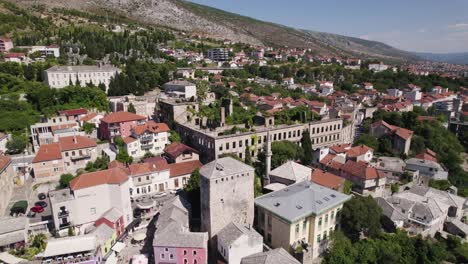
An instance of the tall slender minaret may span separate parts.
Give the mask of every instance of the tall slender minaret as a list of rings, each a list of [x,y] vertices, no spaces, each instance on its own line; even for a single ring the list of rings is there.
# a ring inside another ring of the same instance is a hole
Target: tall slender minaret
[[[271,169],[271,158],[272,154],[271,147],[271,142],[270,133],[268,130],[267,134],[266,143],[266,170],[265,172],[263,186],[270,184],[270,176],[269,176]]]

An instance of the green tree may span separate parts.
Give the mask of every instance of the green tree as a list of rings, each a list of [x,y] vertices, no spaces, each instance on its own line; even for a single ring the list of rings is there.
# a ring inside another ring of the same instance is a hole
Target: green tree
[[[247,164],[252,166],[253,163],[250,151],[250,147],[247,146],[245,149],[245,158],[244,162]]]
[[[399,187],[400,187],[398,183],[393,183],[395,184],[391,184],[390,188],[392,193],[393,194],[399,192]]]
[[[62,174],[60,177],[59,183],[59,187],[62,188],[68,188],[71,181],[72,179],[73,181],[74,177],[72,174]]]
[[[18,154],[22,153],[27,146],[27,138],[23,135],[13,135],[11,139],[7,141],[6,147],[7,149],[7,153],[10,154]]]
[[[82,128],[84,132],[85,130],[85,133],[89,135],[89,134],[93,134],[92,133],[96,128],[94,124],[85,122],[84,123]]]
[[[172,130],[170,132],[169,138],[170,142],[181,142],[181,138],[179,134],[176,131]]]
[[[127,165],[132,163],[133,161],[133,157],[129,155],[127,151],[122,147],[119,147],[118,153],[116,157],[116,161],[117,160],[122,163]]]
[[[302,164],[306,165],[306,166],[311,164],[313,159],[313,152],[312,143],[310,138],[310,134],[308,129],[305,129],[302,134],[301,145],[303,152],[302,158],[301,160]]]
[[[187,192],[199,191],[200,189],[200,174],[199,169],[197,169],[193,171],[187,183],[184,187],[184,190]]]
[[[332,245],[329,251],[326,252],[323,259],[323,264],[338,264],[336,263],[345,264],[352,264],[357,263],[355,260],[358,253],[354,247],[351,241],[340,231],[335,231],[331,237]]]
[[[292,142],[288,141],[276,141],[271,144],[272,156],[272,168],[274,168],[278,167],[286,162],[290,160],[296,160],[300,159],[303,155],[301,147],[300,147]]]
[[[350,194],[351,194],[353,183],[351,181],[347,180],[345,180],[343,191],[344,193],[349,195]]]
[[[380,221],[382,214],[382,210],[377,203],[372,197],[366,197],[354,196],[351,200],[345,203],[341,215],[342,231],[353,241],[358,241],[361,234],[368,237],[377,237],[381,232],[381,225]]]
[[[134,103],[130,103],[128,107],[128,112],[133,113],[137,114],[136,113],[136,110],[133,104]]]

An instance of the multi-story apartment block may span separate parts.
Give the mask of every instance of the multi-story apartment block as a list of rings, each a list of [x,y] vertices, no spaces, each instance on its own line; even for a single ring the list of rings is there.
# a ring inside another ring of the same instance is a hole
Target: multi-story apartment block
[[[343,136],[343,119],[327,119],[329,120],[316,121],[308,123],[302,123],[290,125],[273,125],[257,126],[247,132],[239,132],[235,134],[225,134],[226,131],[234,126],[222,127],[210,130],[206,129],[201,129],[197,126],[191,125],[176,124],[176,129],[184,140],[186,142],[190,142],[191,146],[203,153],[204,160],[209,161],[213,160],[223,154],[233,154],[243,159],[244,157],[246,148],[248,148],[254,158],[263,148],[266,141],[267,133],[270,133],[272,142],[286,140],[294,142],[298,142],[301,140],[303,131],[308,129],[314,149],[332,145],[344,143],[342,138]]]
[[[123,138],[124,143],[124,147],[130,155],[136,158],[140,158],[144,156],[147,152],[157,155],[159,155],[163,153],[165,146],[169,144],[169,134],[170,128],[164,123],[156,123],[153,121],[148,121],[147,123],[133,127],[131,130],[131,134],[129,137]]]
[[[45,71],[45,83],[52,88],[62,88],[70,85],[71,84],[75,85],[78,81],[81,86],[86,86],[86,84],[91,83],[97,86],[101,83],[105,85],[107,90],[111,80],[116,74],[121,72],[121,70],[111,65],[95,66],[87,66],[81,65],[79,66],[54,66],[50,68]]]
[[[98,155],[97,150],[97,145],[94,140],[84,136],[68,136],[59,138],[57,143],[47,144],[41,145],[32,162],[32,166],[36,180],[47,180],[58,179],[59,176],[64,173],[75,173],[80,169],[85,167],[88,162],[96,160]]]
[[[221,62],[228,61],[229,59],[229,53],[227,49],[221,48],[216,48],[212,49],[209,49],[208,52],[208,58],[212,60],[217,62]]]
[[[83,174],[73,179],[70,183],[70,187],[59,191],[53,191],[49,193],[54,224],[57,231],[63,230],[72,227],[76,229],[80,232],[84,232],[86,228],[92,226],[97,221],[108,214],[109,210],[115,208],[114,212],[118,212],[117,222],[121,217],[124,228],[133,221],[133,212],[131,206],[129,187],[129,180],[127,174],[120,168],[114,168],[106,170]]]
[[[230,157],[224,157],[211,162],[203,166],[200,170],[201,177],[200,181],[201,205],[201,230],[208,232],[213,251],[217,249],[215,238],[219,231],[232,222],[248,226],[253,224],[254,212],[254,191],[253,187],[254,179],[254,168]]]
[[[99,137],[106,140],[111,140],[114,138],[119,136],[123,138],[130,136],[132,128],[145,123],[146,117],[138,115],[128,112],[114,112],[116,113],[111,113],[103,117],[99,126]]]
[[[13,43],[11,39],[4,38],[0,38],[0,52],[6,52],[10,51],[13,47]]]
[[[322,186],[307,181],[303,181],[274,192],[264,195],[255,199],[256,215],[256,229],[263,235],[265,243],[274,248],[283,248],[291,253],[298,252],[300,247],[304,250],[296,257],[300,258],[302,263],[312,263],[310,261],[318,257],[328,247],[328,239],[331,233],[339,227],[339,213],[344,203],[351,197],[344,194]]]

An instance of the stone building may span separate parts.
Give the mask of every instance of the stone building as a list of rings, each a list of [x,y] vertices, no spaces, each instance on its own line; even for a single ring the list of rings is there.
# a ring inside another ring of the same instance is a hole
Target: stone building
[[[0,198],[1,196],[0,203],[0,216],[3,215],[3,214],[7,207],[13,192],[13,170],[11,164],[11,158],[7,156],[0,155],[0,185],[1,193]]]
[[[201,178],[200,182],[201,204],[201,231],[208,232],[212,245],[212,249],[216,249],[216,237],[219,231],[225,227],[231,222],[244,225],[252,225],[254,216],[254,168],[239,161],[231,157],[225,157],[211,162],[203,166],[200,170]]]
[[[202,153],[204,161],[211,161],[223,154],[232,154],[236,155],[242,159],[244,158],[246,148],[249,148],[252,157],[256,157],[259,151],[263,150],[267,137],[267,133],[270,133],[272,142],[286,140],[297,143],[301,140],[303,131],[308,128],[312,143],[314,149],[343,143],[343,119],[329,119],[327,120],[318,121],[307,123],[302,123],[290,125],[270,125],[256,126],[245,132],[238,132],[234,134],[226,133],[235,126],[219,127],[215,129],[204,129],[194,125],[180,123],[176,124],[176,129],[179,133],[185,142]]]
[[[111,78],[113,78],[116,74],[122,71],[112,65],[94,66],[81,65],[79,66],[54,66],[50,68],[45,71],[45,80],[46,84],[53,88],[62,88],[70,85],[71,84],[76,84],[77,80],[81,86],[86,86],[87,83],[91,83],[97,86],[101,83],[106,86],[106,93],[109,86]]]

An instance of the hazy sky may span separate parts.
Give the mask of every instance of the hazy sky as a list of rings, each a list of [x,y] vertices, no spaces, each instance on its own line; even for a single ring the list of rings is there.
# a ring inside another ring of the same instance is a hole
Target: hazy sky
[[[410,51],[437,52],[468,52],[468,0],[328,0],[190,0],[197,3],[203,4],[240,14],[293,27],[346,35],[384,42],[398,48]]]

